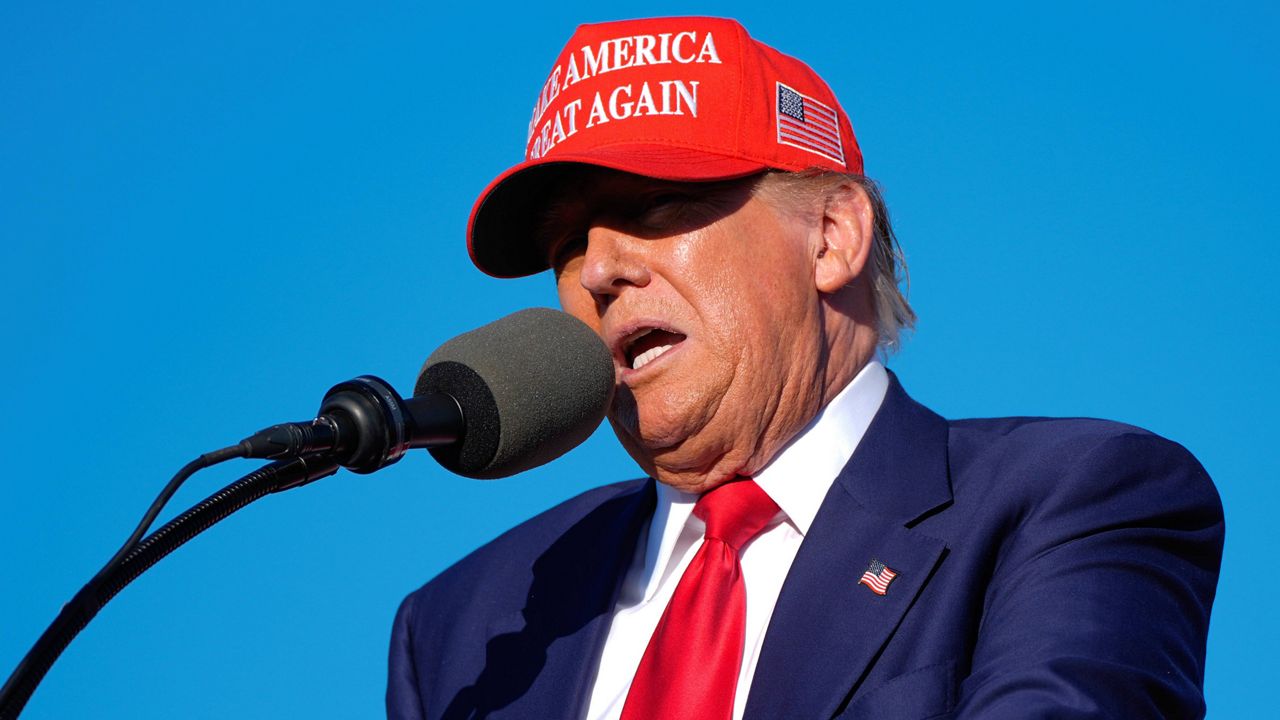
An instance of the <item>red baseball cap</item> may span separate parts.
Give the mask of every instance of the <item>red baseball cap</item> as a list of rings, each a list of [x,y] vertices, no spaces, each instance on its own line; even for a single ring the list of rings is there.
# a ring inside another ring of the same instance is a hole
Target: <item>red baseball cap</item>
[[[547,269],[548,263],[532,237],[538,216],[556,175],[585,164],[671,181],[716,181],[746,176],[768,169],[799,171],[816,168],[861,174],[863,161],[849,119],[824,81],[804,63],[750,38],[745,29],[733,19],[681,17],[634,20],[580,26],[562,51],[539,94],[532,113],[524,161],[501,174],[482,193],[473,207],[468,228],[468,248],[474,264],[494,277],[520,277]]]

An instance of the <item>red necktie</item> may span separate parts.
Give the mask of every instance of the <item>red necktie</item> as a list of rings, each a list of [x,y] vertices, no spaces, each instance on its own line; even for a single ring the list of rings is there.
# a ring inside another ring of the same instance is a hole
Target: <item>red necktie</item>
[[[746,597],[738,554],[740,548],[767,525],[779,508],[751,479],[728,482],[701,496],[692,512],[706,522],[705,540],[681,578],[643,656],[624,705],[621,720],[727,720],[731,718],[744,645]]]

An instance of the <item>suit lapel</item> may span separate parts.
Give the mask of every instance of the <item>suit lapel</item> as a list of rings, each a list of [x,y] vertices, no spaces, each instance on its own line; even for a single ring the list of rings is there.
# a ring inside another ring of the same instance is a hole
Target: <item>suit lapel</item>
[[[489,625],[487,654],[496,660],[473,686],[459,695],[445,712],[445,717],[580,718],[585,712],[598,661],[620,587],[629,569],[637,543],[653,511],[655,494],[652,480],[638,492],[611,500],[579,521],[533,563],[533,577],[522,609],[501,617]]]
[[[944,554],[944,542],[907,528],[914,521],[951,500],[946,464],[947,422],[909,399],[893,375],[886,398],[854,455],[828,493],[788,574],[770,622],[752,683],[745,714],[746,720],[782,717],[833,717],[889,640]],[[897,573],[882,597],[858,581],[874,559]]]
[[[549,682],[538,687],[546,693],[540,712],[522,717],[553,718],[560,712],[567,717],[578,718],[585,715],[589,702],[599,659],[610,624],[618,593],[630,567],[643,528],[651,517],[656,496],[651,481],[643,494],[644,500],[620,520],[610,536],[602,537],[599,561],[592,567],[584,567],[580,569],[584,590],[581,603],[592,608],[591,619],[576,632],[561,639],[550,647],[548,654]],[[609,581],[600,582],[601,577]]]

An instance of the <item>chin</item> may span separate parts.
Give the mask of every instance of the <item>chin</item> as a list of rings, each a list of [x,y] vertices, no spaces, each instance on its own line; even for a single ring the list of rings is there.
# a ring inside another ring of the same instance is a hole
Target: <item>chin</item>
[[[619,438],[630,438],[631,443],[654,452],[681,442],[687,435],[672,427],[671,409],[673,402],[670,398],[658,397],[652,391],[644,393],[643,406],[637,399],[633,390],[625,385],[621,385],[617,389],[608,417]]]
[[[660,469],[655,473],[649,473],[658,481],[683,492],[695,495],[700,495],[722,484],[737,476],[733,474],[709,475],[702,473],[670,473]]]
[[[645,412],[643,408],[634,416],[637,421],[627,429],[640,445],[653,454],[668,452],[679,452],[681,448],[686,446],[689,440],[695,439],[701,432],[685,413],[672,413],[670,407],[663,408],[664,412]]]

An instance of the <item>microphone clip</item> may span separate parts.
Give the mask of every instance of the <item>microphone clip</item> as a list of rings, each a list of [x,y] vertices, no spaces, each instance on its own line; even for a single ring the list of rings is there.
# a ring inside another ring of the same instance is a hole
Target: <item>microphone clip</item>
[[[310,421],[273,425],[241,441],[247,457],[273,459],[303,456],[319,452],[330,452],[340,465],[356,473],[367,474],[397,462],[409,449],[453,442],[463,433],[462,412],[455,399],[440,392],[405,400],[386,382],[376,376],[366,375],[335,385],[325,394],[317,417]]]

